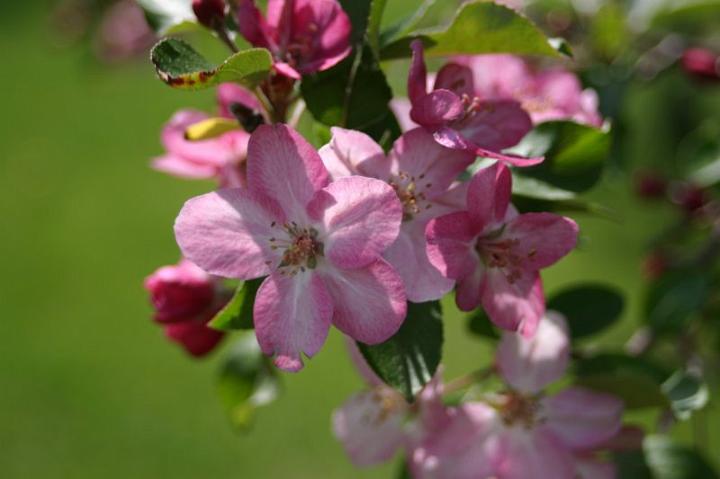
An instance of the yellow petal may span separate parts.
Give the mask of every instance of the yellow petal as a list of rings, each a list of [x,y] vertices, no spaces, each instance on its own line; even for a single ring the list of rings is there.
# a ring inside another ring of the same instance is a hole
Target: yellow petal
[[[185,131],[185,137],[187,140],[194,141],[205,140],[215,138],[223,134],[231,131],[241,129],[239,123],[235,120],[224,118],[210,118],[189,126]]]

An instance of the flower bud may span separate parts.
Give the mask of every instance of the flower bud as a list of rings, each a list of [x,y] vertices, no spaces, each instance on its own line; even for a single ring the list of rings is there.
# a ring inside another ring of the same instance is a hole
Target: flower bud
[[[188,320],[201,314],[211,307],[215,296],[214,284],[210,276],[194,264],[186,260],[182,260],[178,265],[167,266],[160,268],[145,280],[145,288],[150,292],[151,302],[155,310],[155,320],[162,323],[171,323]]]
[[[696,185],[689,183],[683,183],[685,184],[674,185],[672,193],[672,201],[683,209],[687,213],[694,213],[705,205],[708,200],[706,192],[701,188]]]
[[[668,185],[667,180],[657,173],[653,172],[640,172],[635,177],[635,192],[639,197],[647,199],[653,199],[662,198],[666,193],[667,187]]]
[[[209,28],[214,29],[221,25],[225,17],[225,0],[193,0],[192,5],[193,10],[199,22],[203,25]]]
[[[690,48],[684,52],[681,60],[683,69],[690,75],[701,79],[720,80],[720,72],[718,68],[718,57],[713,51],[702,48]]]
[[[208,327],[205,322],[192,320],[171,324],[165,325],[165,333],[168,339],[180,345],[191,355],[197,357],[202,357],[209,353],[217,346],[224,336],[224,333],[215,330]]]

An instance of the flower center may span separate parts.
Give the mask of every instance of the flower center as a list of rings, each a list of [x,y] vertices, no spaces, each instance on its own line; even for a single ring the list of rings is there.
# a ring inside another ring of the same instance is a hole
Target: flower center
[[[407,221],[412,220],[414,216],[425,210],[429,209],[433,206],[427,200],[426,196],[422,189],[431,187],[432,183],[423,183],[426,174],[422,174],[416,177],[402,171],[391,177],[387,182],[394,190],[403,207],[403,221]]]
[[[493,112],[493,105],[482,101],[479,97],[471,97],[466,93],[461,96],[463,105],[465,109],[464,115],[455,122],[461,123],[473,117],[478,113],[482,111],[486,111]]]
[[[323,256],[324,250],[324,244],[318,240],[318,231],[311,227],[302,228],[298,227],[296,223],[290,222],[281,226],[281,228],[288,238],[286,239],[270,238],[271,247],[273,250],[280,249],[284,249],[282,258],[278,266],[279,273],[293,276],[299,272],[303,272],[307,269],[314,269],[317,265],[318,257]],[[274,222],[271,226],[277,226]]]
[[[318,25],[314,23],[309,23],[307,26],[305,31],[291,39],[285,50],[283,57],[288,64],[293,67],[297,67],[301,64],[303,60],[309,58],[314,50],[315,42],[319,29]]]
[[[539,408],[539,401],[537,398],[524,396],[515,392],[510,392],[504,397],[504,401],[499,405],[499,413],[504,423],[508,426],[519,424],[529,429],[535,426],[540,420],[538,416]]]
[[[497,231],[483,237],[479,238],[476,244],[476,250],[487,267],[492,268],[498,268],[504,271],[507,281],[511,284],[517,281],[522,275],[522,268],[523,258],[516,253],[515,248],[519,242],[517,239],[508,238],[502,239],[497,238],[502,234],[502,229]]]

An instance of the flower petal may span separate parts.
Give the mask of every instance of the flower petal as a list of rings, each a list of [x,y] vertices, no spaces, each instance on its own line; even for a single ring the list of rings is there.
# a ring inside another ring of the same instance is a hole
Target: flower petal
[[[489,268],[486,273],[481,287],[483,308],[493,322],[500,328],[511,331],[517,331],[525,337],[532,337],[545,311],[545,305],[541,279],[538,273],[527,272],[510,282],[504,271],[498,268]]]
[[[417,39],[411,42],[412,55],[412,59],[409,71],[408,82],[407,87],[409,99],[413,105],[427,95],[427,71],[424,59],[424,48],[421,40]]]
[[[458,123],[453,125],[463,136],[479,148],[496,152],[516,145],[532,129],[533,125],[529,116],[517,101],[509,100],[488,100],[481,103],[475,113]]]
[[[275,365],[279,368],[293,373],[303,368],[301,353],[311,357],[318,352],[324,343],[327,336],[333,311],[332,300],[322,280],[317,274],[307,272],[291,276],[274,273],[266,278],[258,290],[254,307],[254,322],[257,338],[263,352],[267,355],[276,355]]]
[[[565,319],[559,314],[552,311],[548,311],[538,327],[536,334],[531,339],[526,339],[515,333],[504,332],[496,353],[496,363],[500,373],[506,382],[516,390],[527,393],[537,393],[547,385],[559,379],[566,371],[569,359],[570,343]]]
[[[430,263],[444,276],[451,279],[460,279],[472,273],[478,263],[478,258],[473,249],[475,240],[479,232],[469,214],[463,211],[442,216],[432,220],[428,224],[425,231],[427,243],[427,252]]]
[[[224,83],[218,86],[217,93],[219,108],[219,114],[227,118],[235,118],[230,109],[233,104],[239,104],[252,110],[262,111],[262,108],[255,95],[245,88],[237,84],[231,83]]]
[[[375,179],[355,176],[341,178],[319,191],[308,205],[308,215],[315,222],[321,224],[323,229],[324,253],[331,263],[340,268],[359,268],[367,265],[379,258],[383,251],[391,245],[397,237],[402,219],[402,207],[393,189],[387,183]]]
[[[243,189],[233,188],[220,190],[190,199],[184,205],[175,222],[175,233],[177,242],[185,257],[209,273],[230,278],[251,279],[269,274],[270,270],[266,262],[276,259],[279,255],[271,249],[270,239],[273,235],[272,222],[284,223],[285,217],[273,201]]]
[[[401,172],[406,173],[415,178],[416,188],[416,194],[423,194],[427,199],[431,199],[444,193],[456,179],[476,158],[468,152],[449,149],[439,145],[429,133],[422,128],[417,128],[403,134],[396,140],[389,155],[393,171],[396,174]]]
[[[498,162],[491,166],[481,169],[473,176],[468,187],[467,196],[467,208],[472,220],[485,229],[493,227],[505,218],[510,203],[512,183],[511,171],[503,164]]]
[[[444,65],[438,72],[435,80],[434,89],[436,90],[443,89],[451,91],[461,97],[466,94],[470,99],[476,96],[474,86],[473,74],[471,69],[467,66],[452,62]]]
[[[253,0],[239,0],[237,7],[237,22],[239,31],[244,38],[254,46],[259,47],[268,48],[272,51],[277,51],[277,45],[273,37],[271,28],[268,24]]]
[[[528,471],[542,471],[542,477],[557,479],[576,479],[574,458],[566,448],[553,436],[542,430],[527,430],[523,428],[512,428],[504,431],[501,440],[499,459],[496,469],[497,476],[506,479],[528,479]]]
[[[153,169],[182,178],[195,179],[210,179],[215,177],[219,171],[217,166],[193,162],[179,156],[173,155],[166,155],[153,159],[151,165]]]
[[[406,298],[402,281],[392,267],[381,259],[364,268],[351,270],[338,270],[329,268],[321,273],[334,304],[333,324],[344,333],[356,340],[368,344],[378,344],[390,338],[400,327],[406,315]]]
[[[351,52],[350,37],[352,27],[348,16],[336,0],[295,0],[293,6],[291,35],[299,43],[308,38],[312,39],[310,50],[307,55],[299,59],[298,71],[303,74],[307,74],[325,70],[332,67],[346,57]]]
[[[543,411],[546,418],[545,427],[551,431],[569,448],[580,450],[587,449],[600,444],[615,436],[620,431],[623,412],[623,402],[614,396],[576,387],[566,389],[555,395],[544,399],[542,405]]]
[[[484,281],[485,269],[475,257],[474,259],[475,265],[471,273],[463,277],[457,281],[455,298],[456,304],[461,311],[469,312],[478,308],[482,302],[482,286]]]
[[[163,145],[169,154],[199,164],[220,167],[226,162],[225,146],[216,139],[197,141],[190,141],[185,138],[186,128],[210,117],[203,112],[192,110],[182,110],[175,113],[168,123],[163,128],[161,138]]]
[[[414,302],[423,302],[440,299],[451,290],[454,285],[454,281],[443,276],[438,269],[431,264],[428,258],[426,249],[425,228],[426,222],[410,221],[402,224],[399,235],[395,242],[384,252],[383,257],[390,263],[400,276],[405,286],[408,300]]]
[[[359,175],[385,180],[389,177],[390,163],[386,158],[383,149],[370,137],[362,132],[335,127],[331,127],[332,137],[330,142],[319,150],[320,156],[332,179],[335,180],[341,177]]]
[[[577,224],[569,218],[549,213],[529,213],[520,215],[508,223],[502,235],[503,238],[510,238],[516,242],[512,252],[522,259],[522,267],[528,270],[538,270],[552,265],[573,250],[576,246],[579,228]]]
[[[360,467],[382,463],[392,458],[403,442],[404,438],[403,423],[407,410],[407,405],[402,397],[395,391],[385,386],[380,386],[372,390],[353,395],[341,408],[335,410],[332,417],[333,432],[342,443],[353,464]]]
[[[215,330],[207,327],[205,323],[198,321],[191,320],[182,322],[169,324],[165,325],[165,334],[168,339],[180,345],[189,354],[195,357],[202,357],[210,353],[219,343],[224,338],[224,333]]]
[[[417,99],[412,102],[412,108],[410,114],[412,120],[420,125],[427,127],[437,127],[461,117],[464,112],[464,106],[460,97],[448,90],[435,90]]]
[[[277,201],[290,221],[302,222],[305,218],[305,207],[316,192],[328,184],[328,174],[316,150],[292,128],[282,124],[275,125],[261,125],[252,135],[248,146],[247,175],[249,188]]]

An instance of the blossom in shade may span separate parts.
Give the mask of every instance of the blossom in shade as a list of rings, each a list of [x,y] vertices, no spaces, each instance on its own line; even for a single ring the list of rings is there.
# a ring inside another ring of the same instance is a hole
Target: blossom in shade
[[[382,255],[396,270],[404,282],[408,299],[414,302],[422,302],[439,299],[452,289],[454,281],[442,276],[436,267],[431,264],[426,253],[425,227],[430,219],[464,208],[464,185],[453,184],[458,175],[474,161],[474,155],[464,151],[448,149],[435,142],[430,134],[420,127],[402,135],[395,143],[390,153],[386,156],[381,146],[364,133],[333,127],[331,141],[320,150],[320,155],[332,178],[336,179],[354,175],[376,178],[385,182],[393,188],[403,207],[403,222],[396,240]]]
[[[518,214],[510,203],[512,179],[508,167],[499,162],[476,173],[468,185],[465,210],[432,219],[426,229],[428,259],[446,277],[457,281],[456,302],[461,311],[470,311],[481,305],[492,321],[503,329],[520,332],[527,337],[533,335],[545,309],[542,285],[539,270],[553,264],[571,251],[576,246],[578,227],[572,219],[548,213],[536,213]]]
[[[564,374],[569,354],[569,341],[565,319],[560,315],[550,311],[531,340],[512,333],[504,332],[496,357],[500,374],[508,386],[507,390],[482,402],[468,402],[451,409],[447,414],[448,420],[443,430],[437,431],[416,448],[411,457],[411,468],[416,478],[433,478],[474,479],[478,478],[521,479],[528,477],[528,471],[542,471],[543,477],[562,479],[613,478],[613,466],[597,458],[592,452],[606,443],[620,432],[623,409],[623,403],[613,396],[575,387],[568,388],[554,395],[545,395],[542,390]]]
[[[151,302],[155,310],[154,320],[164,327],[167,338],[181,345],[192,356],[203,356],[213,350],[222,339],[223,334],[206,326],[207,322],[223,307],[227,300],[219,291],[216,280],[190,261],[183,259],[177,265],[163,266],[146,278],[144,285],[150,296]]]
[[[598,111],[598,95],[593,89],[583,89],[578,77],[573,73],[558,67],[543,69],[535,68],[521,57],[501,54],[458,57],[443,67],[437,77],[447,84],[455,84],[457,89],[468,89],[477,97],[488,100],[514,100],[520,103],[523,109],[529,113],[534,124],[555,120],[570,120],[580,123],[598,127],[602,125],[603,121]]]
[[[246,40],[255,46],[269,49],[275,58],[275,70],[287,76],[298,80],[303,75],[322,71],[330,68],[348,56],[351,50],[350,40],[351,26],[350,20],[337,0],[268,0],[267,15],[263,16],[253,0],[240,0],[238,7],[238,22],[239,30]]]
[[[211,118],[208,114],[195,110],[181,110],[175,114],[163,129],[161,139],[166,151],[164,155],[154,159],[152,163],[153,168],[179,177],[193,179],[217,179],[221,186],[242,186],[245,182],[245,161],[250,134],[242,129],[239,124],[237,130],[232,130],[214,138],[194,141],[186,139],[186,131],[190,126]],[[260,111],[261,107],[256,99],[249,91],[238,85],[226,83],[219,86],[218,93],[219,115],[224,118],[233,119],[232,109],[237,105],[255,111]]]
[[[410,116],[413,121],[432,133],[436,141],[445,147],[468,151],[480,156],[505,161],[517,166],[529,166],[543,162],[543,157],[525,158],[510,154],[501,151],[516,145],[532,128],[532,121],[519,102],[512,99],[494,99],[477,96],[474,91],[471,71],[467,68],[456,66],[447,66],[440,71],[435,80],[434,88],[428,93],[427,76],[422,43],[416,39],[412,44],[413,56],[408,79],[408,95],[412,105]]]
[[[257,339],[264,353],[275,356],[275,365],[284,370],[297,371],[303,367],[302,353],[310,357],[319,351],[332,324],[353,339],[369,344],[382,343],[398,330],[406,315],[406,297],[401,278],[380,255],[397,239],[402,219],[402,207],[392,187],[376,179],[360,177],[341,178],[332,183],[317,151],[294,130],[284,125],[262,125],[254,132],[249,142],[247,167],[248,187],[223,189],[191,199],[184,205],[175,223],[176,238],[185,256],[211,274],[244,280],[267,276],[257,292],[254,309],[254,322]]]

